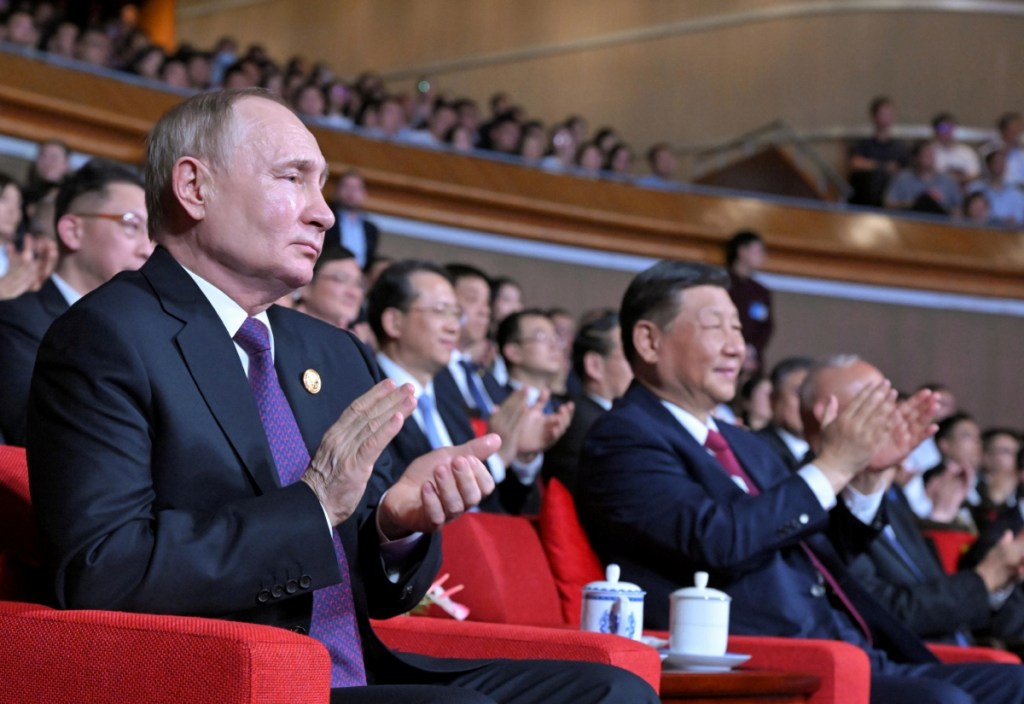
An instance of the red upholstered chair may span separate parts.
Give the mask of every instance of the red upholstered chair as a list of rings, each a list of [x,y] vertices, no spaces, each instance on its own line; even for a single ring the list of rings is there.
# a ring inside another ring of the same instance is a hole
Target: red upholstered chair
[[[968,531],[940,529],[923,530],[924,536],[933,542],[943,567],[948,574],[953,574],[957,571],[960,558],[967,552],[976,539],[975,535]]]
[[[39,586],[36,530],[30,502],[24,449],[0,446],[0,641],[19,657],[0,657],[0,702],[44,702],[56,704],[99,701],[115,704],[134,702],[220,704],[297,702],[315,704],[329,699],[329,660],[326,650],[317,640],[273,627],[201,618],[84,610],[63,611],[38,603],[48,591]],[[466,623],[407,617],[376,623],[384,642],[409,652],[456,657],[564,658],[616,664],[638,673],[657,687],[661,667],[656,653],[646,646],[618,637],[545,628]],[[550,605],[558,613],[555,596]]]

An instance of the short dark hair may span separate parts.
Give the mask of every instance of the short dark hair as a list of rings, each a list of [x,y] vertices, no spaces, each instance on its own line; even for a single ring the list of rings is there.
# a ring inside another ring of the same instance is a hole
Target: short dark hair
[[[73,203],[82,196],[91,194],[106,195],[109,185],[122,183],[144,188],[142,177],[134,168],[121,163],[100,158],[93,158],[74,172],[67,175],[60,184],[55,203],[54,219],[55,223],[66,214]]]
[[[313,274],[313,278],[315,279],[322,267],[328,263],[335,261],[342,261],[351,259],[355,259],[355,255],[352,251],[340,244],[329,244],[323,248],[319,257],[314,265]]]
[[[653,166],[656,160],[658,154],[662,151],[671,151],[671,146],[666,142],[659,142],[649,147],[646,153],[646,158],[649,164]]]
[[[962,422],[968,421],[975,422],[974,418],[969,414],[965,412],[957,412],[938,422],[938,429],[934,437],[936,443],[951,436],[955,427]]]
[[[635,326],[641,320],[649,320],[663,329],[674,318],[680,305],[679,293],[688,288],[705,285],[715,286],[728,289],[730,281],[728,273],[721,267],[699,262],[672,260],[662,260],[634,277],[623,297],[619,315],[624,353],[631,363],[635,362],[636,354],[632,338]]]
[[[596,353],[603,357],[607,357],[612,349],[611,333],[619,324],[619,317],[616,312],[611,311],[583,325],[578,332],[573,342],[571,357],[573,370],[581,380],[586,379],[585,368],[585,358],[588,353]]]
[[[949,112],[941,112],[934,116],[931,122],[933,129],[938,127],[941,123],[946,122],[956,122],[955,117]]]
[[[791,374],[797,371],[804,370],[808,370],[815,364],[812,358],[804,356],[792,356],[780,360],[772,369],[770,373],[770,378],[773,389],[779,388],[786,378]]]
[[[504,319],[499,325],[496,334],[496,343],[499,354],[501,354],[505,345],[511,342],[518,342],[521,332],[520,328],[523,318],[530,317],[541,317],[550,319],[544,310],[537,308],[528,308],[511,314]]]
[[[1006,436],[1010,437],[1020,445],[1022,442],[1021,434],[1016,430],[1006,427],[994,427],[985,430],[981,436],[983,450],[987,451],[990,445],[994,439],[1000,436]]]
[[[754,243],[764,243],[763,238],[756,232],[752,230],[741,230],[733,235],[726,244],[726,266],[731,268],[738,258],[740,250]]]
[[[1001,131],[1005,130],[1008,125],[1015,120],[1020,120],[1022,115],[1018,112],[1013,111],[1002,114],[997,123],[997,128]]]
[[[488,281],[491,289],[491,304],[493,305],[502,287],[507,286],[512,286],[522,291],[521,285],[513,278],[506,276],[500,276]],[[451,272],[451,267],[460,265],[449,265],[449,272]]]
[[[875,96],[869,104],[869,113],[871,117],[876,116],[880,109],[885,106],[893,104],[891,99],[885,95]]]
[[[425,260],[407,259],[392,264],[379,275],[367,295],[367,319],[376,338],[382,342],[389,339],[382,327],[382,315],[387,308],[395,308],[405,313],[418,295],[411,283],[411,276],[418,272],[427,272],[436,274],[451,282],[447,273],[443,268],[431,261]]]
[[[465,278],[479,278],[486,282],[489,288],[493,290],[493,286],[490,277],[480,269],[471,265],[463,263],[450,263],[445,266],[449,278],[454,286],[461,280]]]

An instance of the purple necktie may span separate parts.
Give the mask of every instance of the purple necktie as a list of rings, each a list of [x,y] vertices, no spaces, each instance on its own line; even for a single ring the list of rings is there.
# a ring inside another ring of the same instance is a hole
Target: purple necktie
[[[748,495],[756,496],[761,492],[742,467],[725,438],[717,431],[710,429],[704,446],[713,452],[719,463],[730,477],[739,477],[746,486]],[[872,644],[872,636],[866,622],[839,584],[837,580],[821,561],[805,541],[800,541],[800,546],[817,571],[829,586],[865,636],[869,645]]]
[[[233,338],[249,357],[248,380],[255,399],[281,484],[288,485],[298,481],[308,465],[310,457],[291,409],[283,393],[274,367],[268,330],[262,322],[250,316]],[[325,643],[331,658],[331,687],[361,686],[366,684],[361,642],[355,616],[347,559],[337,529],[331,533],[341,576],[341,582],[315,591],[310,635]]]

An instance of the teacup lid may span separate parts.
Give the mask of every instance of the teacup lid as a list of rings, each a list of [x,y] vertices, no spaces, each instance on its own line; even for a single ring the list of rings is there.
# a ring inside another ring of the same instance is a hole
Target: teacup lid
[[[612,563],[607,566],[604,581],[597,581],[591,582],[585,585],[584,589],[589,590],[635,592],[644,593],[638,585],[632,583],[619,581],[621,573],[620,568],[618,564]]]
[[[731,601],[731,597],[724,592],[708,587],[709,573],[702,571],[697,571],[694,576],[695,586],[679,589],[673,592],[671,596],[681,598],[691,598],[707,600],[727,601]]]

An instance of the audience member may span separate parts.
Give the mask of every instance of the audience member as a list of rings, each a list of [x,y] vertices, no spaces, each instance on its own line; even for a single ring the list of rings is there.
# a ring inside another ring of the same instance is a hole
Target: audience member
[[[790,470],[797,471],[804,463],[810,448],[804,436],[800,402],[800,389],[813,363],[811,358],[799,356],[785,358],[776,364],[771,371],[771,422],[767,428],[757,431],[757,435],[769,445]]]
[[[562,404],[563,399],[553,394],[552,387],[564,369],[564,345],[550,317],[541,309],[524,309],[506,317],[498,327],[496,340],[499,352],[504,359],[508,370],[508,391],[528,388],[528,403],[532,405],[541,395],[548,398],[544,411],[553,414]]]
[[[970,202],[965,205],[966,216],[976,222],[985,222],[989,220],[1001,225],[1018,226],[1024,223],[1024,194],[1018,185],[1007,181],[1007,153],[998,149],[989,153],[985,158],[987,177],[971,187],[983,195],[988,207],[986,220],[982,220],[978,217],[972,218],[970,211]]]
[[[651,173],[637,180],[638,185],[651,188],[672,188],[676,183],[676,175],[678,164],[676,157],[669,144],[661,142],[649,148],[646,155],[648,166]]]
[[[109,37],[99,28],[87,28],[78,37],[75,53],[75,58],[85,63],[98,67],[108,68],[111,58],[112,49]]]
[[[943,112],[933,118],[932,125],[934,132],[935,160],[935,169],[938,173],[950,175],[962,186],[979,177],[981,170],[980,163],[977,153],[967,145],[956,140],[957,123],[953,115],[947,112]]]
[[[890,179],[896,172],[908,166],[910,161],[910,154],[906,145],[892,136],[892,129],[895,123],[895,111],[893,101],[885,96],[880,96],[871,101],[869,111],[873,127],[873,135],[855,143],[851,149],[848,160],[849,181],[853,191],[850,202],[857,205],[883,206],[883,197]]]
[[[686,262],[662,262],[636,276],[624,295],[621,315],[624,349],[637,378],[621,401],[594,424],[584,445],[579,486],[581,519],[602,561],[615,563],[647,592],[644,618],[649,627],[667,628],[669,593],[692,582],[694,571],[708,571],[711,585],[731,595],[730,631],[734,633],[844,640],[865,649],[871,662],[871,702],[964,701],[1005,704],[1024,700],[1024,668],[1013,665],[941,665],[921,642],[845,574],[842,557],[865,547],[880,529],[878,471],[895,464],[928,431],[933,402],[927,391],[898,406],[886,380],[851,389],[832,387],[817,398],[837,397],[805,413],[804,427],[816,451],[816,460],[793,474],[757,437],[709,417],[716,404],[731,400],[745,351],[736,310],[727,293],[728,275],[716,267]],[[851,510],[855,490],[870,500]]]
[[[989,201],[984,191],[975,191],[968,194],[964,200],[964,218],[965,222],[978,226],[987,227],[999,226],[1001,224],[990,216],[990,206]]]
[[[997,122],[998,138],[982,147],[981,154],[985,156],[994,151],[1001,151],[1005,153],[1005,173],[1003,179],[1006,183],[1018,187],[1024,187],[1024,152],[1021,148],[1021,136],[1024,131],[1024,120],[1018,112],[1009,112],[1002,115]]]
[[[896,467],[891,467],[880,473],[880,484],[885,492],[880,513],[887,519],[879,537],[869,543],[866,551],[850,561],[850,573],[881,605],[920,638],[966,645],[972,642],[971,632],[993,633],[1019,640],[1024,633],[1024,594],[1014,588],[1024,575],[1024,537],[1014,541],[1009,536],[988,554],[977,568],[949,576],[917,528],[914,515],[898,490],[888,491]],[[877,383],[883,379],[881,372],[870,364],[853,356],[833,358],[811,369],[804,398],[813,404],[827,404],[831,393],[847,400],[855,390]]]
[[[884,197],[884,206],[893,209],[903,209],[936,214],[959,215],[961,210],[962,196],[958,182],[948,175],[936,170],[936,144],[932,142],[918,144],[913,151],[912,167],[899,171],[889,184]]]
[[[340,245],[325,245],[314,266],[312,280],[302,289],[296,309],[339,328],[350,330],[359,317],[364,299],[364,276],[351,251]]]
[[[499,689],[504,701],[658,701],[653,691],[628,672],[591,664],[497,661],[464,665],[391,652],[376,639],[367,617],[404,613],[422,598],[440,563],[438,527],[479,502],[494,486],[479,457],[499,449],[493,436],[429,453],[403,469],[384,448],[416,406],[411,387],[383,381],[369,353],[347,333],[271,303],[308,281],[332,212],[321,195],[327,167],[314,138],[289,109],[258,92],[200,94],[176,107],[157,124],[149,140],[146,184],[153,236],[160,246],[140,273],[123,276],[72,307],[52,328],[40,350],[29,413],[28,454],[34,505],[59,607],[206,615],[299,629],[323,640],[331,656],[332,688],[403,684],[403,689],[347,689],[333,692],[333,701],[490,701]],[[208,124],[201,147],[181,141],[195,120]],[[291,168],[300,178],[263,179]]]
[[[380,237],[378,228],[366,215],[364,208],[367,196],[366,186],[361,173],[355,169],[348,169],[338,178],[334,192],[334,198],[330,204],[335,216],[335,222],[327,231],[325,241],[330,244],[339,244],[351,251],[360,267],[365,271],[372,265],[375,259]]]
[[[8,444],[25,445],[25,418],[31,374],[41,340],[52,322],[72,304],[120,272],[140,268],[153,250],[147,232],[146,208],[141,178],[133,170],[119,164],[94,159],[64,180],[55,205],[56,228],[59,236],[59,259],[53,274],[38,291],[27,293],[13,300],[0,302],[0,385],[5,389],[0,407],[0,433]]]
[[[759,373],[750,376],[742,383],[733,405],[735,422],[753,433],[759,431],[771,424],[772,414],[770,402],[772,387],[770,378]]]
[[[1018,512],[1020,480],[1022,443],[1020,434],[1016,431],[1008,428],[991,428],[982,433],[982,454],[977,488],[980,500],[977,506],[972,507],[973,516],[980,533],[983,533],[1006,512]]]
[[[633,373],[623,353],[620,327],[617,313],[610,311],[586,323],[579,329],[572,346],[572,368],[581,382],[581,391],[569,397],[575,405],[571,421],[564,435],[546,452],[542,472],[543,479],[558,478],[575,496],[576,490],[580,455],[586,434],[597,419],[612,407],[613,401],[624,394],[633,378]]]
[[[764,367],[765,351],[774,330],[774,319],[772,313],[771,291],[753,277],[764,267],[766,252],[763,238],[754,231],[744,230],[735,234],[726,244],[726,265],[731,277],[730,295],[739,312],[743,335],[746,345],[744,368],[747,373],[759,372]]]
[[[921,521],[927,526],[950,527],[978,532],[969,508],[981,503],[977,488],[977,473],[981,458],[981,446],[980,429],[971,416],[963,412],[957,412],[940,421],[934,438],[941,455],[941,463],[925,472],[923,479],[926,492],[932,504],[931,513]]]

